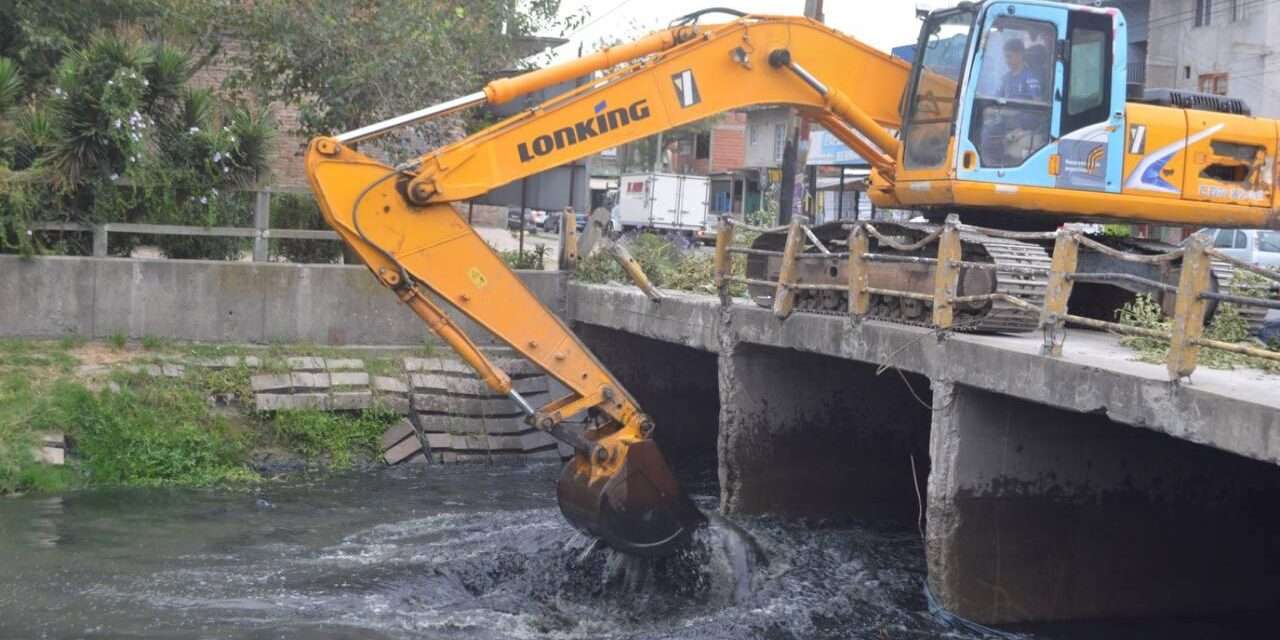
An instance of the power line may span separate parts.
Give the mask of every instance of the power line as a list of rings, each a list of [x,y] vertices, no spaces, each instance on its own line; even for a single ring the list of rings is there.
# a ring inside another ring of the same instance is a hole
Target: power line
[[[565,36],[566,40],[565,44],[569,44],[572,39],[623,7],[634,0],[622,0],[611,8],[582,25],[569,35]]]

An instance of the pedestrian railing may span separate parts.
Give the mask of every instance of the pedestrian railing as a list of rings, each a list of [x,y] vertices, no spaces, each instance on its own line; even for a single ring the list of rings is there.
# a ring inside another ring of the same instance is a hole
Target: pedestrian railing
[[[83,232],[92,234],[92,256],[105,257],[108,253],[109,234],[114,233],[179,236],[249,238],[253,239],[253,262],[269,262],[269,239],[292,239],[330,241],[342,240],[337,233],[329,230],[270,229],[271,198],[273,193],[310,193],[304,189],[265,189],[254,191],[254,227],[214,227],[137,223],[113,223],[91,224],[71,222],[41,222],[28,226],[33,231]]]
[[[1171,381],[1187,377],[1195,370],[1202,347],[1280,362],[1280,352],[1204,338],[1205,323],[1210,300],[1263,309],[1280,309],[1280,300],[1266,294],[1280,290],[1280,273],[1243,262],[1213,249],[1200,235],[1192,236],[1184,246],[1158,253],[1136,254],[1109,247],[1068,226],[1052,232],[1018,232],[963,225],[953,215],[942,225],[898,224],[923,235],[912,242],[881,232],[871,221],[852,221],[841,226],[848,231],[846,250],[835,252],[823,244],[803,217],[796,215],[788,226],[766,228],[749,225],[730,217],[721,218],[715,253],[715,278],[723,302],[729,303],[728,286],[736,284],[774,288],[772,312],[783,320],[794,311],[798,291],[832,291],[848,294],[848,314],[856,324],[869,315],[872,295],[891,296],[932,304],[931,325],[942,330],[956,329],[955,305],[1000,301],[1039,315],[1044,355],[1061,356],[1067,322],[1124,335],[1154,338],[1170,343],[1166,364]],[[1067,305],[1075,282],[1130,282],[1175,296],[1169,331],[1099,320],[1071,313]],[[1050,267],[963,260],[962,232],[1009,240],[1054,242]],[[995,270],[1019,276],[1048,278],[1042,305],[1003,292],[958,296],[961,271],[967,269]],[[923,264],[936,267],[932,293],[870,287],[869,266],[870,262]],[[1161,265],[1163,269],[1180,268],[1177,285],[1129,273],[1076,271],[1081,251],[1094,251],[1125,262]],[[1263,294],[1246,296],[1214,290],[1212,272],[1214,260],[1263,277],[1269,284],[1233,287]],[[847,284],[804,283],[797,265],[803,260],[832,261],[846,259]],[[777,281],[741,277],[731,274],[733,255],[781,259]],[[759,233],[787,233],[781,251],[750,248],[734,243],[737,230]],[[936,245],[933,256],[877,253],[870,250],[873,237],[878,244],[908,254]]]

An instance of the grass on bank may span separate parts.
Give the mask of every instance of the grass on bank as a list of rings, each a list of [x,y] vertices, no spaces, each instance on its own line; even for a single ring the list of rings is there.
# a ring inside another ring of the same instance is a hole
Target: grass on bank
[[[251,403],[250,377],[256,370],[243,365],[219,370],[188,366],[183,378],[167,378],[116,370],[105,380],[87,381],[76,376],[78,341],[34,341],[0,340],[0,494],[19,492],[49,492],[94,485],[157,485],[218,486],[248,483],[259,477],[248,465],[255,451],[282,451],[325,468],[339,469],[376,456],[381,432],[399,417],[385,413],[333,414],[317,411],[279,412],[271,415],[221,410],[210,406],[210,395],[231,394]],[[44,432],[65,433],[73,453],[63,467],[37,464],[33,452]],[[179,349],[167,343],[156,348]],[[222,356],[232,349],[216,349]]]

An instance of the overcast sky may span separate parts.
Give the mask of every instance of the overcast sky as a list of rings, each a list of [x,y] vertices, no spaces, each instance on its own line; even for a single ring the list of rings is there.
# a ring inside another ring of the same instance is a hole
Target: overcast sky
[[[727,7],[750,13],[797,15],[803,14],[805,0],[562,0],[562,14],[571,14],[586,6],[591,11],[583,29],[571,36],[570,42],[556,50],[557,59],[576,56],[580,42],[584,45],[584,52],[591,52],[601,40],[634,37],[666,25],[673,19],[703,7]],[[892,47],[915,42],[919,24],[914,15],[917,4],[934,8],[953,5],[955,0],[937,0],[921,2],[914,0],[825,0],[826,24],[886,52]],[[723,17],[708,16],[708,20],[719,20]]]

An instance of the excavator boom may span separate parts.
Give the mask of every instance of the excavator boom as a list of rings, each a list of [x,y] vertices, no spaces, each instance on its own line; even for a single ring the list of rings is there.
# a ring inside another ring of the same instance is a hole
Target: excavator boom
[[[1125,22],[1118,10],[1037,0],[988,0],[934,12],[923,23],[914,67],[806,18],[743,15],[722,24],[698,24],[701,11],[651,35],[570,62],[491,83],[476,93],[340,135],[312,140],[305,165],[323,216],[376,275],[472,366],[492,389],[510,396],[532,424],[575,448],[558,486],[561,510],[572,523],[623,551],[652,555],[669,552],[702,521],[651,439],[654,426],[629,394],[558,318],[543,306],[451,207],[508,183],[685,124],[753,105],[790,105],[822,125],[872,164],[870,199],[881,207],[917,209],[931,217],[953,212],[1007,221],[1122,220],[1229,226],[1280,226],[1280,193],[1274,175],[1280,124],[1247,115],[1124,102]],[[1018,298],[1028,305],[973,302],[957,310],[976,331],[1027,331],[1037,323],[1026,309],[1043,296],[1043,282],[1013,276],[1049,262],[1042,246],[969,235],[956,250],[969,263],[990,263],[961,273],[962,294],[972,300]],[[393,168],[357,151],[353,145],[397,127],[481,104],[496,104],[600,71],[604,76],[467,137]],[[440,307],[450,305],[563,383],[570,395],[534,409]],[[872,271],[870,285],[878,289],[931,288],[933,266]],[[763,233],[748,261],[748,276],[760,283],[777,275],[780,236]],[[930,310],[916,297],[873,299],[876,317],[924,323]],[[796,304],[801,308],[836,313],[849,301],[816,290]],[[798,275],[806,284],[842,283],[841,266],[814,263],[815,271]],[[830,247],[845,241],[843,228],[820,232]],[[751,295],[768,307],[775,290],[755,288]],[[1174,97],[1190,104],[1219,104],[1212,97]],[[893,236],[914,239],[920,230],[902,226]]]
[[[529,423],[575,448],[557,489],[561,510],[571,523],[626,553],[657,555],[671,552],[704,519],[676,482],[652,438],[654,425],[622,386],[555,315],[545,308],[449,204],[484,194],[493,188],[600,151],[735,108],[757,104],[788,103],[807,111],[890,172],[897,141],[884,129],[897,123],[897,101],[910,67],[807,19],[750,16],[722,25],[698,25],[693,21],[566,64],[491,83],[484,91],[352,132],[311,141],[306,159],[307,175],[325,219],[377,277],[471,365],[492,389],[508,396],[527,414]],[[577,90],[396,168],[356,151],[354,144],[400,126],[485,102],[497,103],[573,78],[642,58]],[[570,394],[534,409],[442,309],[444,303],[468,317],[561,382]],[[846,96],[860,85],[880,88],[855,103]],[[840,79],[826,85],[820,77]]]

